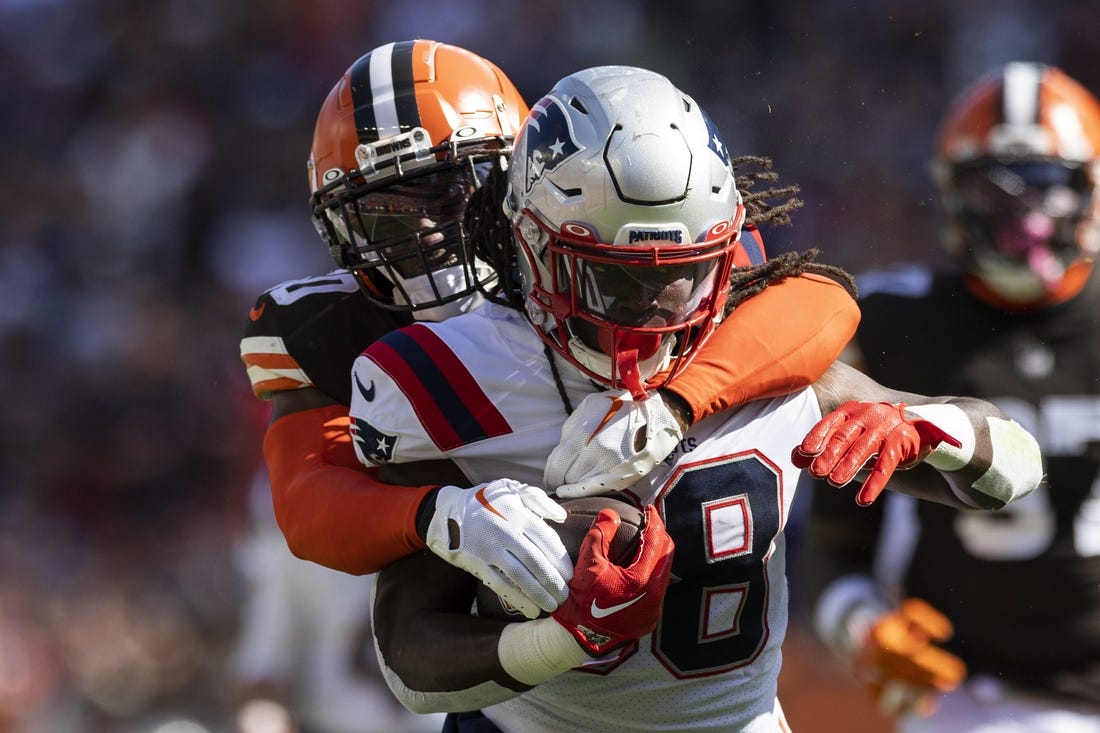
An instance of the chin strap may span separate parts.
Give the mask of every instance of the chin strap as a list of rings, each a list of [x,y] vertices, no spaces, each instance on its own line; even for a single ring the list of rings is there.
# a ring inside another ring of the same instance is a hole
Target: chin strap
[[[638,367],[638,349],[628,349],[617,352],[616,363],[616,372],[620,380],[635,401],[644,401],[647,396],[645,386],[640,377],[640,371]]]

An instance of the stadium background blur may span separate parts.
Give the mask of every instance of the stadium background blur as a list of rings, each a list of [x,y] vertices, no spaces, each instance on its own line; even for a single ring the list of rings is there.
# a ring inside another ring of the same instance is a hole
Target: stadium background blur
[[[792,227],[770,235],[769,252],[819,247],[823,260],[856,271],[901,259],[939,258],[933,193],[925,172],[935,125],[952,95],[981,72],[1012,58],[1054,62],[1094,91],[1100,91],[1094,44],[1100,36],[1100,4],[1094,2],[815,0],[732,2],[728,0],[599,0],[529,3],[453,0],[354,3],[326,0],[0,0],[0,303],[0,376],[9,389],[0,419],[0,733],[214,733],[233,730],[230,657],[243,603],[238,549],[249,523],[248,489],[259,460],[264,409],[251,395],[236,353],[246,311],[261,290],[288,278],[327,271],[332,263],[309,221],[305,168],[316,111],[339,74],[360,54],[384,42],[422,36],[466,46],[501,66],[531,103],[564,74],[594,64],[625,63],[659,70],[705,105],[735,153],[769,154],[786,180],[800,183],[805,204]],[[818,731],[842,684],[825,658],[797,652],[783,678],[795,731]],[[803,651],[814,644],[796,627]],[[870,717],[853,730],[876,728]]]

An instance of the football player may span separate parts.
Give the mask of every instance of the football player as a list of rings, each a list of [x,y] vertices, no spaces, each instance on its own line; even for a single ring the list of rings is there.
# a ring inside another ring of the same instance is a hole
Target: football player
[[[1042,468],[1035,440],[988,402],[966,398],[931,398],[886,389],[855,370],[836,363],[811,388],[717,412],[692,426],[668,456],[623,492],[647,513],[637,558],[622,568],[606,559],[616,515],[605,509],[582,544],[567,598],[549,617],[513,623],[470,615],[476,581],[436,555],[481,543],[481,527],[454,513],[447,533],[427,533],[432,550],[399,560],[379,573],[373,621],[382,664],[394,694],[415,711],[454,711],[448,730],[556,731],[602,730],[780,731],[786,726],[775,694],[787,617],[783,535],[801,466],[844,485],[875,455],[873,470],[855,496],[871,504],[896,467],[909,469],[898,483],[916,496],[962,507],[1001,507],[1034,489]],[[750,204],[738,189],[723,140],[697,103],[658,73],[613,65],[568,75],[533,107],[514,145],[505,207],[512,222],[518,281],[512,308],[494,302],[442,323],[413,325],[383,337],[354,362],[351,414],[356,449],[364,461],[395,477],[411,462],[449,460],[478,490],[484,511],[506,526],[513,517],[501,502],[511,487],[542,484],[548,456],[564,434],[603,431],[570,406],[591,398],[614,415],[619,400],[672,383],[707,346],[715,325],[736,299],[782,274],[784,259],[766,261],[739,236]],[[770,329],[752,334],[763,345]]]
[[[823,640],[856,663],[885,711],[898,716],[901,731],[1100,731],[1100,371],[1100,282],[1092,264],[1099,249],[1100,104],[1092,94],[1056,67],[1014,61],[990,73],[960,92],[942,121],[931,171],[940,193],[943,242],[958,267],[940,271],[912,264],[860,277],[866,308],[849,358],[872,377],[918,391],[973,394],[992,401],[1036,435],[1043,450],[1048,480],[1026,499],[997,512],[969,512],[929,503],[912,504],[900,496],[856,514],[829,489],[813,492],[806,574],[815,603],[814,622]],[[916,317],[929,326],[901,333],[896,325]]]
[[[251,310],[240,350],[256,395],[274,401],[274,414],[263,443],[277,519],[292,551],[299,557],[354,574],[374,572],[400,556],[425,548],[427,528],[445,526],[451,513],[465,513],[468,529],[482,521],[475,493],[440,486],[438,479],[394,490],[356,460],[347,430],[351,363],[366,346],[397,327],[419,321],[436,321],[477,308],[497,277],[495,270],[472,254],[466,214],[471,197],[488,196],[487,176],[501,169],[527,108],[514,86],[495,65],[467,50],[423,39],[383,45],[355,61],[331,90],[318,115],[308,169],[314,220],[340,270],[283,283],[262,294]],[[625,401],[621,415],[611,415],[598,456],[581,461],[589,476],[626,475],[632,467],[655,462],[669,451],[668,438],[722,406],[799,388],[819,376],[851,336],[860,317],[854,299],[834,281],[811,274],[792,278],[745,303],[728,321],[756,323],[772,332],[766,342],[752,335],[757,329],[723,328],[679,381],[642,402]],[[523,584],[539,601],[519,601],[530,615],[556,606],[565,596],[565,580],[572,571],[560,542],[542,520],[561,517],[561,509],[539,491],[515,490],[506,498],[513,522],[506,531],[486,521],[481,530],[485,545],[472,557],[467,548],[440,552],[471,570],[502,565],[505,575],[486,578],[493,583]],[[640,406],[665,424],[658,438],[636,448],[632,434],[624,438]],[[520,557],[515,570],[500,558]],[[364,398],[374,389],[363,383]]]

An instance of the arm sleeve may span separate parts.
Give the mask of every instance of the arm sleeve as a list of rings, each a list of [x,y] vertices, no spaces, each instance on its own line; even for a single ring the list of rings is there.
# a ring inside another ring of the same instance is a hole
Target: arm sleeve
[[[685,399],[696,422],[716,412],[755,399],[783,395],[805,387],[817,380],[836,359],[855,332],[860,319],[859,307],[845,288],[830,278],[813,274],[803,274],[772,285],[737,306],[718,328],[685,372],[664,388]]]
[[[347,408],[340,404],[290,413],[275,420],[268,428],[264,441],[264,453],[269,472],[275,516],[292,553],[298,557],[353,574],[374,573],[396,559],[426,548],[416,532],[416,515],[421,501],[435,486],[406,487],[382,483],[376,469],[366,469],[356,458],[348,430]]]

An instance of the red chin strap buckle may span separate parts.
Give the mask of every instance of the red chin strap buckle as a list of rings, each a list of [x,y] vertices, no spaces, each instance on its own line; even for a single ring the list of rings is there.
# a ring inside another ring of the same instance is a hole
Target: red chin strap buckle
[[[640,371],[638,365],[638,349],[627,349],[616,352],[615,369],[617,377],[630,392],[632,397],[636,402],[646,399],[645,387],[640,377]]]
[[[615,371],[614,376],[630,391],[634,400],[644,400],[646,396],[645,386],[640,376],[639,361],[649,358],[656,354],[661,344],[661,336],[654,334],[623,333],[613,329],[601,328],[599,334],[599,344],[601,349],[613,359]]]

